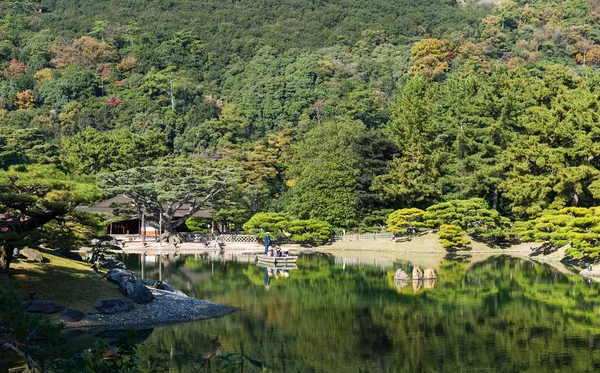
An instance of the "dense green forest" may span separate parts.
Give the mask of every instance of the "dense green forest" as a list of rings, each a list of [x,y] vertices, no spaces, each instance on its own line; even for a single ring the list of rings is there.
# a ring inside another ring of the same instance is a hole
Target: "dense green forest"
[[[552,249],[569,243],[568,256],[588,262],[600,259],[600,0],[198,0],[38,0],[0,1],[0,277],[8,272],[14,247],[42,245],[49,248],[70,249],[89,244],[89,239],[103,233],[100,217],[73,212],[76,205],[90,205],[114,194],[142,187],[154,196],[155,220],[165,221],[161,203],[191,193],[198,194],[194,206],[211,205],[220,228],[259,234],[270,225],[274,238],[286,234],[297,242],[313,244],[328,240],[332,232],[390,230],[398,234],[414,234],[421,229],[436,229],[442,245],[450,250],[469,247],[467,236],[494,246],[523,241],[547,242]],[[439,273],[457,280],[427,295],[438,303],[423,316],[423,332],[441,330],[440,345],[427,346],[438,358],[451,344],[453,357],[478,348],[438,321],[458,298],[466,309],[454,322],[466,331],[478,324],[492,339],[500,327],[520,332],[522,325],[552,312],[562,319],[561,334],[542,343],[547,324],[537,320],[524,343],[557,346],[570,344],[569,328],[576,324],[597,333],[599,322],[586,311],[598,309],[597,288],[563,278],[555,289],[531,282],[552,272],[507,260],[501,277],[492,278],[491,263],[480,264],[469,275],[459,262],[445,262]],[[294,310],[320,315],[319,306],[334,305],[340,313],[322,320],[321,340],[351,340],[355,347],[373,346],[373,340],[353,340],[348,330],[327,328],[343,319],[348,325],[351,298],[321,298],[315,308]],[[528,314],[510,304],[500,312],[523,317],[508,327],[500,321],[481,322],[472,310],[490,308],[509,293],[508,283],[524,284],[510,296],[544,301]],[[411,339],[408,311],[380,307],[378,315],[365,315],[363,328],[383,328],[394,342]],[[506,369],[522,370],[535,364],[519,343],[497,340],[511,360],[500,354],[490,364],[501,362]],[[320,354],[319,346],[292,339],[287,345],[309,359]],[[410,347],[409,343],[387,345],[392,366],[418,367],[418,359],[402,360],[390,351]],[[0,322],[27,316],[16,290],[9,290],[15,311]],[[339,274],[340,279],[359,286],[367,280],[361,273]],[[237,283],[247,289],[249,280],[260,285],[261,273],[254,271]],[[466,283],[477,283],[480,300],[461,290]],[[375,304],[378,296],[398,296],[390,285],[369,298]],[[405,304],[422,305],[422,298],[400,294]],[[561,308],[576,301],[586,310]],[[178,224],[172,210],[167,230]],[[313,364],[328,369],[333,363],[325,360]],[[322,275],[331,273],[327,263],[320,263]],[[205,222],[192,221],[188,227],[206,227]],[[347,346],[335,344],[330,347],[346,353]],[[590,357],[581,364],[599,364]],[[479,281],[491,277],[491,287]],[[315,287],[326,280],[314,278]],[[571,345],[574,355],[581,346]]]
[[[151,165],[160,159],[182,157],[238,168],[240,178],[213,204],[217,219],[229,228],[240,227],[257,212],[280,212],[292,218],[324,221],[336,229],[380,229],[391,212],[403,208],[425,208],[449,201],[482,198],[489,207],[511,221],[526,221],[563,212],[566,207],[596,207],[600,201],[600,125],[599,120],[600,2],[593,0],[500,1],[408,0],[378,1],[336,0],[74,1],[0,1],[0,166],[6,170],[22,165],[50,164],[72,178],[93,183],[95,175]],[[589,234],[582,248],[597,246],[598,216],[593,208],[586,213],[592,221],[578,232]]]

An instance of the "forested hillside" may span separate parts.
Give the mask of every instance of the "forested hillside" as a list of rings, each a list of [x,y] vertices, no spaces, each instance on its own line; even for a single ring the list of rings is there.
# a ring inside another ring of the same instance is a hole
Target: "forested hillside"
[[[600,0],[547,0],[487,2],[443,0],[245,0],[0,1],[0,164],[5,169],[18,164],[49,163],[75,178],[151,164],[166,156],[202,158],[240,167],[242,178],[215,207],[220,221],[239,227],[257,212],[282,212],[296,218],[321,220],[344,229],[368,229],[382,225],[391,211],[406,207],[426,208],[440,202],[478,197],[511,220],[529,220],[570,207],[594,207],[600,202],[600,86]]]

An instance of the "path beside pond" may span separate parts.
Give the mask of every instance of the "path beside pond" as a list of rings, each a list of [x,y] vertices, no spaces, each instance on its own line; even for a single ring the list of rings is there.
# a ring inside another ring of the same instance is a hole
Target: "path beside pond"
[[[426,234],[405,242],[397,242],[387,239],[351,241],[341,241],[311,248],[305,247],[295,244],[287,244],[282,246],[293,252],[316,251],[346,251],[344,250],[371,252],[409,252],[417,254],[426,253],[436,253],[445,255],[448,253],[439,242],[436,234]],[[182,243],[174,247],[166,242],[162,246],[155,242],[143,244],[138,241],[125,243],[122,251],[126,253],[171,254],[191,254],[210,253],[215,251],[214,247],[200,243]],[[497,249],[478,242],[472,242],[472,249],[464,252],[465,253],[525,253],[530,253],[530,244],[516,245],[506,249]],[[228,242],[221,245],[225,252],[250,253],[261,253],[264,249],[263,245],[258,243],[240,242],[232,243]]]

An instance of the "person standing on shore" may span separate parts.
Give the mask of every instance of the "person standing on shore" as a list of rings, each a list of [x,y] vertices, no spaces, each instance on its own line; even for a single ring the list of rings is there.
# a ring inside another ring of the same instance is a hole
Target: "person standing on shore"
[[[264,245],[265,247],[264,254],[267,255],[271,240],[270,237],[270,232],[266,232],[264,239]]]

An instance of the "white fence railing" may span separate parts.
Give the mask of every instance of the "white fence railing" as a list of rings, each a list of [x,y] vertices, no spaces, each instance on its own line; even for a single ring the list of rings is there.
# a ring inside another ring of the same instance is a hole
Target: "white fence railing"
[[[248,243],[258,243],[262,242],[255,237],[256,236],[250,235],[239,235],[223,234],[218,236],[221,241],[225,242],[229,242],[233,243],[237,242]]]
[[[230,243],[242,242],[243,243],[258,243],[262,242],[252,235],[223,234],[199,233],[188,232],[178,233],[184,242],[188,242],[207,243],[217,239],[221,242]]]
[[[222,242],[237,243],[261,243],[263,242],[252,235],[228,234],[224,234],[216,235],[208,233],[189,233],[180,233],[180,235],[185,242],[209,242],[217,238]],[[331,242],[372,241],[377,240],[390,240],[394,239],[394,234],[389,232],[382,232],[378,233],[347,234],[339,235],[333,235],[331,238]],[[292,242],[286,236],[275,240],[279,244],[288,243]]]
[[[178,234],[184,242],[207,243],[217,239],[221,242],[228,243],[262,243],[262,240],[257,239],[254,235],[230,234],[192,233],[194,232],[182,232]],[[349,234],[337,235],[333,235],[329,242],[373,241],[376,240],[390,240],[394,239],[394,233],[384,232],[378,233]],[[142,237],[138,235],[112,235],[122,241],[141,241]],[[281,237],[273,240],[273,244],[281,244],[294,243],[287,237]],[[157,238],[153,236],[145,238],[149,241]]]

